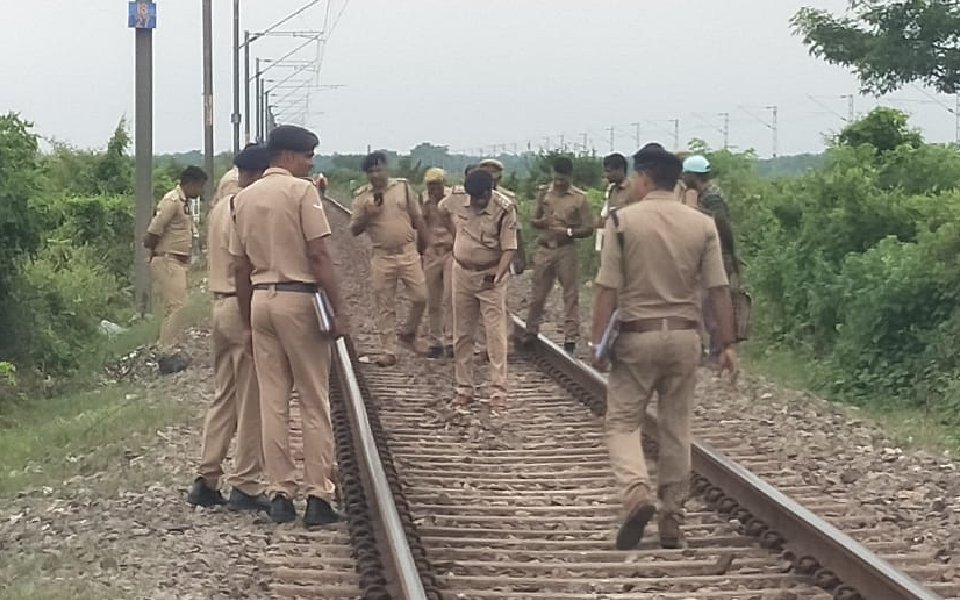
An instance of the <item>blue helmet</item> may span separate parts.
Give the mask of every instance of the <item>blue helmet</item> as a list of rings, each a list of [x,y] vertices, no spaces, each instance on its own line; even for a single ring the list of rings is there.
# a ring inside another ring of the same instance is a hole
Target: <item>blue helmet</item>
[[[683,172],[704,174],[709,173],[711,169],[710,164],[707,158],[701,155],[694,155],[685,159],[682,166]]]

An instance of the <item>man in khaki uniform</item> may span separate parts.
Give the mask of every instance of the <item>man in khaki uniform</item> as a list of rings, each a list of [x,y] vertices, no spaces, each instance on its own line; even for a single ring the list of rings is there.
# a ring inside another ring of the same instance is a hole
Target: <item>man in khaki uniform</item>
[[[421,197],[423,217],[430,232],[431,242],[423,256],[423,268],[428,294],[430,348],[428,357],[432,359],[442,358],[445,354],[445,349],[449,349],[449,354],[452,358],[452,321],[451,276],[453,238],[440,215],[439,208],[440,201],[451,193],[452,189],[445,184],[446,173],[440,168],[431,168],[423,175],[426,188]]]
[[[212,210],[222,199],[233,196],[239,192],[241,188],[239,181],[239,171],[235,161],[234,166],[221,177],[214,195]]]
[[[615,308],[619,310],[619,335],[613,348],[612,367],[608,382],[606,424],[608,448],[613,471],[622,490],[625,519],[616,539],[617,549],[632,549],[642,537],[645,526],[656,511],[642,447],[642,430],[647,404],[654,391],[658,392],[659,441],[658,496],[661,501],[659,527],[662,548],[679,548],[682,544],[680,527],[688,491],[690,471],[690,423],[701,345],[697,330],[699,311],[697,300],[698,285],[703,284],[718,306],[723,336],[722,370],[736,371],[732,306],[717,233],[712,219],[678,202],[674,189],[681,170],[680,160],[657,144],[648,144],[635,155],[635,194],[643,199],[611,213],[602,254],[594,306],[593,343],[599,345]],[[594,364],[599,370],[607,367],[595,357]]]
[[[504,169],[502,162],[492,158],[486,158],[479,163],[478,168],[488,171],[494,177],[494,191],[506,197],[514,206],[518,207],[516,193],[501,185]],[[518,273],[515,267],[518,260],[525,260],[522,232],[522,225],[518,214],[517,225],[517,249],[514,255],[512,274]],[[481,326],[478,330],[477,341],[478,351],[476,352],[479,356],[481,361],[485,362],[489,360],[485,330]],[[513,339],[513,328],[508,326],[508,338]]]
[[[187,365],[186,359],[173,352],[183,328],[182,313],[187,294],[187,275],[194,235],[194,222],[190,201],[199,198],[207,179],[206,173],[198,167],[189,166],[182,172],[179,185],[161,199],[143,240],[143,246],[149,250],[151,271],[155,293],[159,298],[158,304],[163,316],[159,339],[160,356],[158,364],[161,373],[170,373],[183,370]]]
[[[735,240],[732,228],[729,210],[722,191],[713,179],[709,160],[701,155],[691,155],[683,161],[683,180],[686,190],[686,196],[692,195],[695,201],[692,206],[713,218],[718,231],[723,257],[724,267],[728,278],[733,279],[739,277],[738,261],[736,257]],[[718,325],[715,310],[708,295],[704,300],[702,307],[703,326],[708,338],[708,351],[705,358],[708,363],[716,363],[722,349],[715,340],[719,340]]]
[[[600,252],[602,248],[604,237],[604,230],[609,212],[625,205],[631,200],[629,181],[627,177],[627,162],[625,157],[617,152],[604,157],[602,164],[605,178],[608,182],[604,204],[601,210],[595,241],[595,251]]]
[[[516,249],[516,207],[504,196],[494,191],[494,179],[488,171],[477,169],[467,175],[464,187],[466,194],[453,193],[441,202],[440,209],[454,238],[452,266],[455,369],[457,386],[454,406],[463,406],[472,402],[474,397],[474,369],[473,358],[474,338],[478,321],[482,318],[486,332],[490,367],[490,407],[497,411],[506,407],[507,385],[507,315],[505,294],[510,264]]]
[[[262,494],[263,452],[258,382],[252,354],[245,338],[245,329],[236,295],[234,258],[229,254],[230,231],[233,227],[234,195],[230,195],[214,206],[208,216],[208,272],[209,289],[214,294],[213,325],[215,395],[207,411],[198,475],[187,498],[189,503],[200,506],[212,506],[226,503],[218,488],[223,475],[222,462],[226,458],[234,432],[237,436],[234,474],[227,480],[232,489],[227,506],[234,510],[269,509],[269,502]],[[270,164],[270,154],[267,148],[254,145],[246,148],[235,157],[238,191],[259,180]]]
[[[563,289],[565,320],[564,331],[566,351],[572,353],[580,336],[579,297],[579,263],[576,239],[589,237],[594,231],[594,219],[589,201],[585,193],[572,185],[573,164],[569,158],[561,156],[556,159],[553,168],[553,183],[542,188],[538,195],[536,213],[531,225],[540,231],[534,262],[534,271],[532,285],[532,296],[526,324],[527,340],[537,335],[544,310],[545,301],[557,279]]]
[[[386,154],[375,152],[364,158],[362,166],[367,175],[369,183],[358,190],[354,196],[351,231],[355,237],[366,231],[372,242],[373,248],[371,267],[382,352],[375,364],[385,367],[396,365],[397,341],[415,353],[421,354],[416,342],[417,333],[427,302],[427,290],[420,254],[430,245],[431,239],[415,192],[405,179],[388,178]],[[399,337],[396,331],[396,291],[398,282],[402,282],[411,301],[410,311]]]
[[[302,521],[307,527],[336,522],[338,518],[331,505],[335,495],[335,464],[334,443],[329,414],[329,378],[334,337],[346,331],[346,319],[331,258],[324,239],[332,233],[315,186],[305,178],[311,173],[317,137],[304,128],[282,125],[271,132],[268,143],[272,158],[270,167],[259,181],[241,191],[236,198],[236,224],[230,239],[230,254],[237,258],[236,283],[241,315],[252,338],[252,349],[259,379],[265,472],[269,480],[270,518],[279,523],[295,520],[296,514],[293,502],[299,489],[304,489],[308,504]],[[289,400],[294,387],[298,392],[302,425],[304,470],[302,486],[298,486],[288,433]],[[325,333],[321,331],[314,302],[318,291],[327,295],[334,313],[334,331]]]

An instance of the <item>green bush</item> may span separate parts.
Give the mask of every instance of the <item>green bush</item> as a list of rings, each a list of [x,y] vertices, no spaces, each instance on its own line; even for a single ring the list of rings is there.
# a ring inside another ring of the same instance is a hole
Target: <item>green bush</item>
[[[99,327],[100,320],[111,317],[112,307],[117,299],[117,281],[103,265],[97,250],[88,247],[54,246],[44,250],[24,265],[20,272],[12,293],[12,299],[16,307],[16,318],[6,339],[13,343],[8,351],[14,363],[31,365],[46,373],[62,374],[81,366],[86,358],[97,354],[102,342]]]
[[[66,199],[63,204],[65,218],[62,226],[56,233],[57,241],[67,242],[75,246],[85,246],[95,250],[107,272],[116,278],[119,283],[126,285],[132,280],[134,250],[134,212],[133,199],[127,196],[101,196],[97,197],[79,197]]]
[[[756,336],[760,345],[780,345],[805,352],[825,367],[816,372],[830,374],[818,385],[860,403],[887,401],[933,410],[946,421],[960,424],[960,401],[952,393],[960,388],[960,271],[955,259],[960,248],[960,156],[956,149],[924,144],[916,133],[906,129],[906,118],[885,109],[876,111],[838,136],[837,143],[827,151],[822,167],[793,178],[762,181],[738,168],[738,158],[715,153],[723,185],[729,194],[740,249],[747,264],[747,281],[757,300]]]

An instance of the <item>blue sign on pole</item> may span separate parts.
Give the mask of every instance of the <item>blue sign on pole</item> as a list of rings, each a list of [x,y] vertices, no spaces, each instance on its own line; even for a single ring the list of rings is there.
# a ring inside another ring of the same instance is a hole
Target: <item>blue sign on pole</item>
[[[155,29],[157,25],[157,7],[155,3],[147,0],[138,0],[129,2],[128,23],[128,27],[138,29]]]

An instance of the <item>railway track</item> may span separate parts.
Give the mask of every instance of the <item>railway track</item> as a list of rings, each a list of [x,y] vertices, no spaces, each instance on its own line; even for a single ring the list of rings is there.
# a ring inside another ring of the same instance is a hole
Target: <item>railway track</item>
[[[613,550],[619,503],[603,440],[604,378],[570,358],[543,337],[531,352],[510,357],[510,409],[506,417],[491,416],[484,406],[455,412],[446,405],[453,387],[451,363],[405,358],[395,368],[381,369],[360,362],[352,343],[339,341],[332,393],[348,525],[333,531],[281,533],[274,562],[275,595],[326,598],[349,593],[365,598],[534,599],[789,599],[892,600],[960,599],[960,586],[953,568],[911,548],[894,527],[808,483],[782,462],[760,455],[749,442],[731,438],[722,425],[698,422],[693,453],[694,486],[684,529],[689,547],[668,551],[658,548],[655,522],[638,548],[627,553]],[[364,262],[365,252],[343,232],[344,208],[331,202],[336,244],[348,246],[351,266]],[[365,287],[356,285],[350,305],[369,307]],[[355,334],[356,351],[375,350],[371,335]],[[656,414],[650,414],[649,436],[656,439]]]

